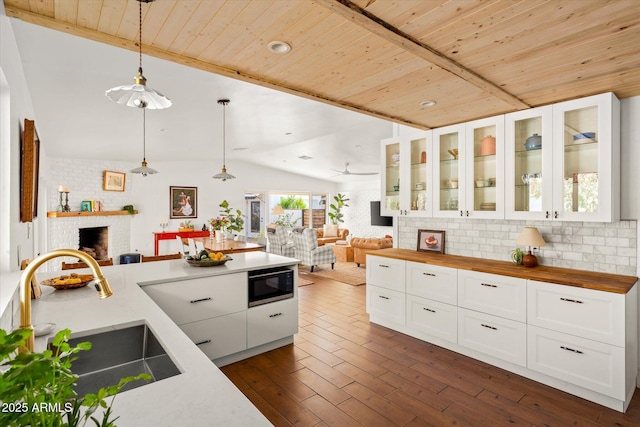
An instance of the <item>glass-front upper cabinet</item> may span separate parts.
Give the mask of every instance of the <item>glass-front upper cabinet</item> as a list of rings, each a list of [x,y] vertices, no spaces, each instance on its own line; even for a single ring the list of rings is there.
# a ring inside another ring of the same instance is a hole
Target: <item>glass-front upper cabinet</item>
[[[504,148],[504,115],[467,122],[465,131],[466,135],[464,164],[466,172],[465,181],[465,205],[463,216],[479,218],[504,218],[504,161],[505,157]]]
[[[382,192],[381,209],[381,213],[385,215],[398,215],[400,210],[400,174],[401,146],[399,138],[393,138],[383,140],[381,146],[381,158],[383,162],[383,167],[381,173],[381,188]]]
[[[620,103],[613,93],[602,94],[553,105],[554,169],[554,187],[553,218],[562,220],[611,222],[619,219],[620,202],[619,198],[620,130]]]
[[[460,217],[465,208],[464,188],[465,176],[464,160],[465,124],[460,124],[432,130],[433,148],[433,193],[434,197],[433,212],[433,217]]]
[[[414,131],[397,138],[393,138],[383,141],[382,147],[384,162],[384,167],[382,181],[384,202],[381,207],[384,214],[389,215],[431,216],[431,183],[428,177],[429,166],[428,165],[431,131]]]
[[[550,218],[552,207],[553,182],[552,175],[552,156],[553,152],[552,123],[552,105],[510,113],[505,116],[505,151],[506,155],[505,172],[506,181],[505,206],[505,218],[510,219],[541,219]]]

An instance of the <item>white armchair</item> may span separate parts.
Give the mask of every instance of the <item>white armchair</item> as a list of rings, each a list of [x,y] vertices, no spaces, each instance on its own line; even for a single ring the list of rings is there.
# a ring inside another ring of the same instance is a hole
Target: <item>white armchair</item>
[[[295,257],[300,260],[302,263],[310,266],[310,271],[313,272],[315,266],[321,264],[331,263],[332,270],[336,261],[336,257],[331,246],[318,246],[317,234],[315,229],[306,228],[301,231],[295,230],[292,235],[295,248]]]
[[[294,244],[289,238],[286,230],[283,226],[276,225],[276,228],[267,228],[268,250],[269,253],[290,257],[295,257]]]

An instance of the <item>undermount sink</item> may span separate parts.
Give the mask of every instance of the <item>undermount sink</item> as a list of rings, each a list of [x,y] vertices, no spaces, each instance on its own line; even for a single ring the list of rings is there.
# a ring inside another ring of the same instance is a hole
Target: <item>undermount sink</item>
[[[79,397],[89,393],[96,393],[100,388],[118,384],[121,378],[146,373],[152,377],[151,381],[140,380],[128,383],[123,387],[122,392],[171,377],[181,373],[153,333],[146,324],[133,326],[86,335],[76,338],[72,337],[69,341],[70,347],[75,347],[78,343],[88,341],[93,345],[90,350],[77,353],[78,358],[72,363],[72,371],[79,376],[77,384],[74,388]]]

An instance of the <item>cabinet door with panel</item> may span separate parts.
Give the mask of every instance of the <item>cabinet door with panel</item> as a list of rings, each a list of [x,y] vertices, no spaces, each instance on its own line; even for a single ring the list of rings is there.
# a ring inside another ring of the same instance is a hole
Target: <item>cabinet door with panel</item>
[[[406,295],[406,314],[407,316],[406,325],[418,333],[422,337],[425,333],[427,336],[422,338],[428,341],[428,336],[433,336],[455,343],[457,342],[457,307],[454,305],[447,304],[411,295]]]
[[[405,261],[391,258],[381,257],[371,255],[367,255],[366,262],[366,277],[367,285],[370,284],[404,293],[405,291]]]
[[[298,298],[292,298],[285,300],[279,301],[250,308],[247,311],[247,340],[248,348],[250,348],[264,344],[296,334],[298,331]]]
[[[619,219],[620,209],[620,176],[619,172],[620,158],[620,103],[613,93],[606,93],[553,105],[554,177],[554,218],[562,220],[611,222]]]
[[[141,287],[162,309],[175,323],[179,325],[240,311],[246,310],[248,298],[247,281],[247,273],[237,273],[225,275],[185,280]]]
[[[458,305],[465,308],[483,312],[526,323],[527,295],[527,281],[524,279],[466,270],[458,270]]]
[[[505,118],[505,149],[506,155],[505,170],[506,188],[505,199],[505,215],[507,219],[531,219],[535,220],[552,219],[553,203],[553,162],[552,106],[545,106],[507,114]]]
[[[429,163],[431,146],[430,141],[431,131],[409,132],[411,133],[398,137],[394,137],[383,141],[381,156],[384,162],[382,173],[382,197],[381,210],[384,215],[432,216],[431,177]]]
[[[454,305],[457,305],[457,270],[452,268],[423,263],[411,262],[406,262],[406,275],[407,279],[406,292],[408,294],[417,296]]]
[[[247,349],[247,330],[246,311],[226,315],[186,324],[179,326],[191,340],[211,359],[215,359]]]
[[[504,162],[505,158],[504,145],[504,116],[497,116],[466,123],[465,136],[465,154],[464,165],[466,170],[465,183],[465,203],[464,216],[476,218],[487,218],[500,219],[504,218],[504,190],[505,186],[504,173]]]
[[[369,314],[371,320],[377,323],[387,324],[390,322],[396,325],[401,326],[405,325],[405,315],[406,311],[405,302],[405,293],[373,285],[367,283],[366,302],[366,310]]]
[[[466,209],[465,203],[466,177],[464,163],[466,155],[465,148],[465,124],[460,124],[432,130],[433,147],[432,151],[434,159],[432,163],[433,167],[433,217],[460,217]]]

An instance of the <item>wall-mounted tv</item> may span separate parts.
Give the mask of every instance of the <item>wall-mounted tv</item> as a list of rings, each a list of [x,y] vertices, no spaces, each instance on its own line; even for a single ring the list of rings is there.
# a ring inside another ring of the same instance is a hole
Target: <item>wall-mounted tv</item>
[[[370,201],[371,223],[372,226],[393,226],[393,217],[389,216],[381,216],[380,212],[381,212],[381,201]]]

